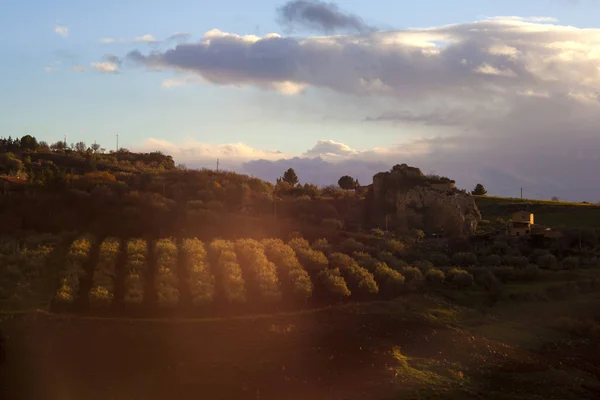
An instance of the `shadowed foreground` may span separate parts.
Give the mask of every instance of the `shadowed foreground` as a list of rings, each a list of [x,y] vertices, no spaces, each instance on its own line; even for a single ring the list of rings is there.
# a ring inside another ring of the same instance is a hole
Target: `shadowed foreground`
[[[572,373],[568,366],[558,367],[561,357],[556,352],[542,360],[542,355],[476,336],[456,327],[454,311],[441,309],[428,299],[422,299],[417,313],[414,302],[372,303],[280,316],[218,320],[132,320],[75,318],[39,313],[16,315],[2,322],[8,345],[6,363],[0,367],[1,398],[20,399],[238,399],[386,399],[425,398],[436,395],[446,398],[549,398],[573,399],[594,398],[599,394],[581,382],[598,380],[583,371]]]

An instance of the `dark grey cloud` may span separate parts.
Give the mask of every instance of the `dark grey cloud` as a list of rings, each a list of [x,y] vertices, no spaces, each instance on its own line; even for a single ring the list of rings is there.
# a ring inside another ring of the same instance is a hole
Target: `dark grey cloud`
[[[178,32],[173,34],[166,39],[166,41],[179,42],[179,43],[183,42],[187,42],[191,38],[191,34],[190,33],[182,32]]]
[[[467,110],[453,108],[444,109],[429,111],[397,110],[399,111],[386,111],[375,117],[369,116],[365,117],[364,122],[376,122],[409,123],[421,124],[431,126],[462,126],[468,121],[473,122],[478,116],[477,109]]]
[[[103,61],[108,62],[114,64],[121,67],[122,61],[118,56],[111,54],[105,54],[103,57]]]
[[[302,28],[330,34],[338,31],[364,33],[376,30],[367,24],[359,16],[344,12],[334,3],[329,3],[317,0],[292,0],[277,9],[278,20],[282,25],[291,29],[298,28]]]

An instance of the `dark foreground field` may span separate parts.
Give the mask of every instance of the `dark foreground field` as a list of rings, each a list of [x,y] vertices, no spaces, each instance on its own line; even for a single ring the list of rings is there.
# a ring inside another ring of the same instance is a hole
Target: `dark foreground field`
[[[8,345],[7,361],[0,368],[0,399],[128,399],[404,399],[415,398],[490,399],[600,399],[600,345],[593,341],[571,337],[549,328],[561,316],[585,316],[597,310],[598,298],[594,293],[575,300],[518,303],[504,302],[494,308],[456,306],[436,297],[414,296],[391,302],[366,303],[284,315],[233,319],[195,320],[137,320],[86,318],[54,315],[44,312],[4,315],[2,325]]]

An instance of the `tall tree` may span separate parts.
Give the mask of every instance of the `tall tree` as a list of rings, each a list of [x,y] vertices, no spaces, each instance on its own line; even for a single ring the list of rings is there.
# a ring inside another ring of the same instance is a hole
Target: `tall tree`
[[[84,153],[86,151],[87,147],[85,143],[81,141],[75,144],[75,150],[80,153]]]
[[[51,149],[58,152],[64,152],[66,145],[64,141],[57,141],[50,146]]]
[[[25,150],[36,150],[38,147],[38,143],[35,137],[34,137],[30,135],[26,135],[21,138],[20,142],[21,144],[21,148]]]
[[[299,180],[293,168],[289,168],[284,174],[282,178],[283,181],[291,185],[291,186],[295,186],[298,184]]]
[[[478,183],[475,187],[473,191],[470,193],[473,195],[478,195],[482,196],[487,194],[487,191],[481,183]]]
[[[342,189],[347,190],[355,189],[358,185],[358,181],[351,177],[352,176],[344,175],[346,176],[342,176],[338,181],[338,184]]]

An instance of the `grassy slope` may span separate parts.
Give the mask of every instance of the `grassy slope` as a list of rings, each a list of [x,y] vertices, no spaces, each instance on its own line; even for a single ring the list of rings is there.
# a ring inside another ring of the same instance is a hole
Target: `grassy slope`
[[[446,295],[456,295],[473,306],[464,306],[437,296],[411,295],[392,302],[364,303],[282,315],[202,320],[133,320],[71,317],[40,313],[19,315],[3,322],[3,328],[9,336],[7,363],[0,367],[0,397],[13,398],[163,399],[167,398],[254,399],[421,399],[436,398],[467,399],[591,399],[598,395],[600,373],[584,363],[573,362],[571,352],[548,352],[543,344],[556,341],[562,337],[549,327],[562,315],[590,316],[600,303],[596,293],[581,295],[569,301],[521,302],[502,301],[493,308],[476,305],[481,293],[450,290]],[[508,285],[506,294],[522,289]]]
[[[535,223],[554,228],[577,228],[581,227],[596,228],[600,227],[600,205],[595,204],[575,203],[541,200],[507,198],[487,196],[474,196],[477,205],[481,212],[484,219],[491,221],[497,218],[501,218],[508,220],[513,212],[521,210],[528,210],[535,214]]]

